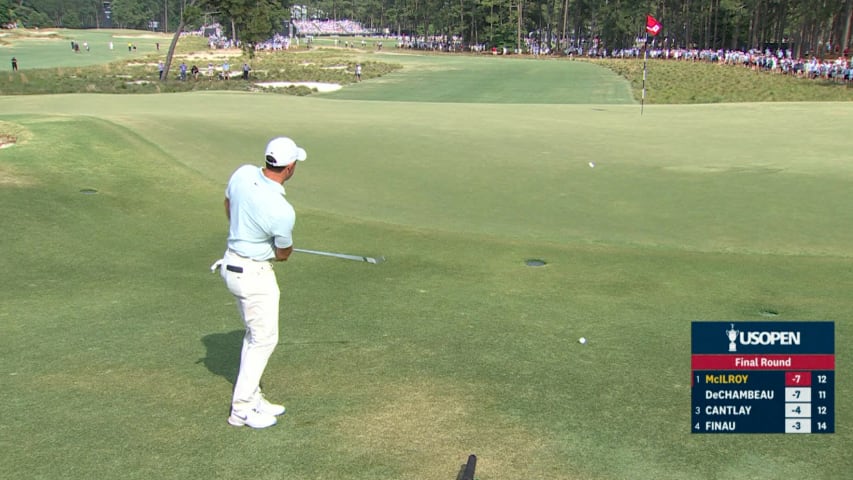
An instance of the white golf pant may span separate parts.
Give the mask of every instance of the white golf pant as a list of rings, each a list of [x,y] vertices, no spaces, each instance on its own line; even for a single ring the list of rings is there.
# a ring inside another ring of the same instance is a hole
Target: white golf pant
[[[259,385],[268,361],[278,342],[279,334],[279,308],[280,292],[271,262],[265,261],[256,261],[240,256],[229,250],[223,258],[220,271],[227,287],[237,300],[237,305],[246,328],[242,348],[239,370],[232,397],[232,410],[239,412],[249,410],[256,406],[261,394]]]

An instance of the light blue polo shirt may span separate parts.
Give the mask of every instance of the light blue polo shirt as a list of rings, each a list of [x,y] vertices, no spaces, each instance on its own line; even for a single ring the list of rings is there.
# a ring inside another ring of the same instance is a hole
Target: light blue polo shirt
[[[264,176],[261,168],[253,165],[245,165],[238,168],[232,175],[226,188],[225,195],[230,202],[230,225],[227,243],[229,249],[244,257],[259,261],[269,260],[275,257],[274,247],[285,248],[293,246],[292,233],[295,222],[295,211],[286,199],[284,187]]]

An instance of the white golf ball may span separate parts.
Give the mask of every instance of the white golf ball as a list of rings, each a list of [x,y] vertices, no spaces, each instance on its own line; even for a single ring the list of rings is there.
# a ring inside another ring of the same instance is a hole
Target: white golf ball
[[[589,162],[588,164],[590,168],[594,168],[595,167],[595,163],[593,162]]]
[[[584,337],[580,337],[578,341],[581,344],[585,344],[587,343],[587,339]]]

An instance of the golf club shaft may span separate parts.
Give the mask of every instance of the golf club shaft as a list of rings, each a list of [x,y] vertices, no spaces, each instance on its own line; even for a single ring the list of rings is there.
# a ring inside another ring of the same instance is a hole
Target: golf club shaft
[[[475,476],[475,472],[477,460],[477,456],[473,455],[469,455],[468,460],[465,466],[461,476],[460,475],[461,480],[474,480]]]
[[[316,255],[333,257],[357,261],[361,261],[374,264],[378,263],[377,259],[370,257],[329,252],[320,251],[304,249],[294,248],[294,252],[298,252],[312,254]]]

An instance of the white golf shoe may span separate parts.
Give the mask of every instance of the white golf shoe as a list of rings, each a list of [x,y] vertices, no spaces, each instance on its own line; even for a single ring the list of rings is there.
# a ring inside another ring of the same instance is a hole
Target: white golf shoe
[[[277,422],[276,416],[264,413],[255,408],[247,411],[242,411],[240,412],[232,410],[231,414],[228,419],[228,423],[233,426],[248,426],[252,428],[259,429],[266,428],[275,425]]]
[[[283,414],[286,412],[286,408],[282,405],[272,403],[266,400],[261,393],[256,410],[264,414],[274,416],[278,416]]]

